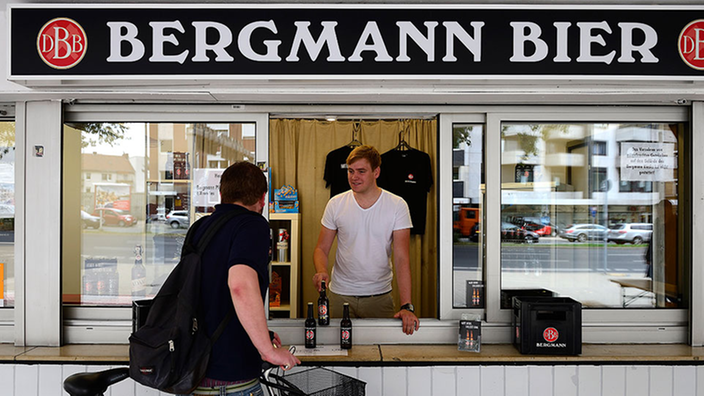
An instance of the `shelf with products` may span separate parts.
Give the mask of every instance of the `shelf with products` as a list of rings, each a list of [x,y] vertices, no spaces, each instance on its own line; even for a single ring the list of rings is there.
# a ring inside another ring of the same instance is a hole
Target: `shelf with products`
[[[273,242],[272,246],[273,258],[271,265],[271,281],[269,293],[269,309],[271,318],[298,318],[299,300],[300,249],[300,213],[269,213],[269,219],[273,237]]]

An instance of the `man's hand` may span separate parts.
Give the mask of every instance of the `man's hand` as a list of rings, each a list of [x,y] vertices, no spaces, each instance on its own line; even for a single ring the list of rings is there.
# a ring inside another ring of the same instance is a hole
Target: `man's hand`
[[[326,287],[329,287],[329,276],[327,272],[317,272],[313,277],[313,281],[317,291],[319,292],[323,290],[321,284],[323,280],[325,281],[326,285]]]
[[[265,355],[267,356],[262,355],[262,359],[274,365],[279,366],[284,370],[289,370],[295,366],[301,363],[299,359],[292,354],[288,350],[281,348],[273,348]]]
[[[419,319],[415,315],[415,314],[407,310],[403,309],[394,315],[394,318],[401,319],[402,321],[402,328],[404,333],[408,335],[412,335],[416,331],[419,329]]]

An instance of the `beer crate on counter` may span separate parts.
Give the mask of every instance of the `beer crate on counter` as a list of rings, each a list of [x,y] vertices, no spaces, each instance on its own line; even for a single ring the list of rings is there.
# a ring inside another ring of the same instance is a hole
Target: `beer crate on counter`
[[[582,350],[582,332],[581,303],[567,297],[536,297],[521,296],[513,298],[513,344],[523,354],[558,355],[580,355]]]

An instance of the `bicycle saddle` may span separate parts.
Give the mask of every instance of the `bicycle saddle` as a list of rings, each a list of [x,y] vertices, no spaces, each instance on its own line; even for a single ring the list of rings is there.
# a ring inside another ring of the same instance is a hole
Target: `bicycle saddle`
[[[72,396],[94,396],[103,395],[109,386],[129,377],[129,368],[126,367],[122,368],[116,368],[93,373],[77,373],[72,375],[65,379],[63,384],[64,390]]]

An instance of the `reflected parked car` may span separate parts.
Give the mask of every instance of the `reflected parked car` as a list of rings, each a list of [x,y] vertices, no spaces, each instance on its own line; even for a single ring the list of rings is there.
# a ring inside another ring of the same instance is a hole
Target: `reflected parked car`
[[[170,225],[173,229],[184,228],[188,228],[190,224],[189,218],[188,211],[182,210],[177,210],[169,213],[166,217],[166,223]]]
[[[97,208],[93,214],[93,215],[103,219],[103,225],[116,225],[122,227],[135,225],[136,221],[134,217],[128,213],[122,210],[109,208]]]
[[[651,223],[620,223],[611,227],[608,233],[608,240],[616,242],[618,244],[630,243],[635,244],[639,244],[650,241],[652,236],[653,226]]]
[[[502,221],[501,236],[502,241],[522,243],[537,243],[539,240],[539,236],[537,233],[523,229],[513,224]]]
[[[82,226],[84,229],[90,227],[96,229],[100,228],[101,222],[101,221],[100,217],[96,216],[94,216],[82,210],[81,211],[81,216]]]
[[[559,236],[564,239],[574,242],[576,241],[585,242],[588,240],[593,240],[606,241],[609,229],[599,224],[571,224],[560,230]]]

